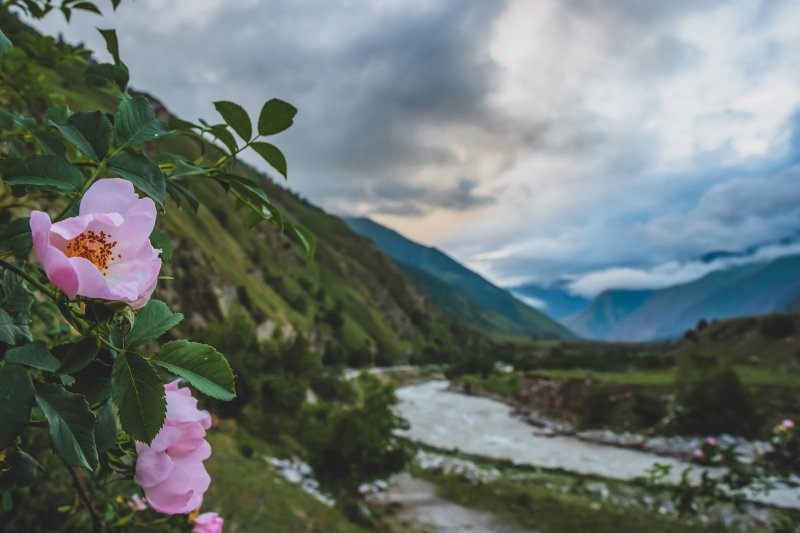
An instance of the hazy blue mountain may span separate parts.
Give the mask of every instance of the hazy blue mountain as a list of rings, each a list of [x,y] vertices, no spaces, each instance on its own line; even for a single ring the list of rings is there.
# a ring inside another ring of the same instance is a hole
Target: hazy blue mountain
[[[542,303],[539,305],[528,300],[525,302],[542,311],[551,317],[563,323],[564,319],[576,314],[590,306],[590,300],[582,296],[571,294],[563,285],[558,283],[547,286],[541,286],[532,282],[508,288],[515,295],[523,299],[528,298]]]
[[[647,290],[611,289],[603,292],[593,299],[585,309],[565,319],[564,324],[579,335],[586,338],[602,340],[608,339],[613,332],[630,316],[651,297],[654,291]]]
[[[767,261],[735,266],[710,273],[692,282],[652,291],[649,295],[642,291],[607,291],[599,295],[586,310],[568,319],[565,323],[579,335],[601,340],[624,341],[645,341],[679,337],[685,330],[693,328],[700,319],[723,319],[798,310],[800,306],[800,254]],[[637,303],[637,298],[644,298]]]
[[[576,337],[572,332],[543,313],[523,303],[509,292],[494,285],[481,276],[465,267],[436,248],[424,246],[410,240],[397,233],[366,218],[345,218],[346,223],[355,231],[373,240],[382,251],[391,257],[406,274],[422,286],[439,306],[466,324],[494,338],[547,338],[568,339]]]

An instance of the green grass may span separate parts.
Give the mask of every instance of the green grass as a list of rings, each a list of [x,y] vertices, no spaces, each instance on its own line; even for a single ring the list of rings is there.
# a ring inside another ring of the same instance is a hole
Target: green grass
[[[238,430],[235,435],[214,431],[208,435],[214,454],[205,464],[213,480],[202,508],[219,512],[225,518],[225,531],[231,532],[285,533],[302,532],[339,533],[357,533],[366,531],[345,519],[338,510],[327,507],[304,492],[297,486],[282,479],[262,457],[270,451],[262,442],[249,438]],[[253,453],[247,458],[240,451],[245,443]]]
[[[544,533],[551,532],[555,533],[584,531],[596,533],[630,533],[649,532],[680,533],[726,531],[724,527],[717,525],[702,525],[693,520],[662,516],[641,507],[624,507],[619,504],[602,500],[594,495],[582,493],[575,481],[567,482],[562,478],[545,481],[546,476],[515,480],[505,478],[481,485],[476,485],[457,477],[427,472],[414,474],[437,485],[437,494],[443,498],[463,506],[490,512],[503,521]]]
[[[674,384],[677,373],[675,368],[668,369],[647,371],[635,370],[624,372],[602,372],[584,369],[558,369],[538,370],[527,372],[528,376],[563,380],[588,379],[610,384],[629,385],[670,386]],[[750,385],[770,385],[784,387],[800,387],[800,373],[784,373],[761,367],[741,366],[736,366],[736,370],[744,383]]]

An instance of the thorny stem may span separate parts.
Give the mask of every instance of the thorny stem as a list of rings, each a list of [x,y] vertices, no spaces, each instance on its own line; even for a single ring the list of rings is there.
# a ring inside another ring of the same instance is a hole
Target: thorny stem
[[[101,518],[88,495],[84,484],[74,467],[66,463],[64,463],[72,478],[73,484],[81,499],[91,515],[94,533],[98,533],[102,532],[103,526]]]

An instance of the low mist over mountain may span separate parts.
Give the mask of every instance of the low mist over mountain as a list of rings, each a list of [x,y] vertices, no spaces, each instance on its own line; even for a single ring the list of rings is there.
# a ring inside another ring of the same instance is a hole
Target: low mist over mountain
[[[372,239],[383,252],[392,257],[402,270],[425,289],[437,304],[467,325],[495,338],[522,337],[565,339],[575,338],[570,331],[543,313],[523,303],[509,292],[496,286],[435,248],[427,247],[414,242],[389,229],[366,218],[346,218],[345,220],[353,230]]]
[[[583,310],[589,306],[591,300],[583,296],[570,293],[562,281],[548,286],[544,286],[533,283],[524,284],[508,288],[512,293],[529,305],[545,313],[556,320],[561,321]]]
[[[685,330],[693,328],[700,319],[720,319],[800,310],[800,254],[770,260],[736,265],[709,273],[694,281],[652,291],[609,290],[598,295],[587,309],[565,320],[566,324],[581,336],[602,340],[627,341],[644,341],[679,337]]]

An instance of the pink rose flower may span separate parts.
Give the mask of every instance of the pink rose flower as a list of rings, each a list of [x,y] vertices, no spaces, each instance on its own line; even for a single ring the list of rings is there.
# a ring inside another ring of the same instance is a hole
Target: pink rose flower
[[[199,508],[210,483],[210,478],[202,462],[211,455],[211,447],[205,439],[206,431],[211,425],[211,418],[208,412],[197,410],[197,400],[192,397],[189,388],[178,388],[179,379],[165,385],[167,404],[166,419],[164,425],[150,445],[137,442],[136,447],[138,455],[134,480],[143,488],[148,502],[155,511],[167,514],[187,514]]]
[[[782,426],[787,429],[791,429],[795,427],[795,423],[793,420],[789,419],[784,419],[781,423]]]
[[[106,300],[128,302],[133,309],[139,309],[147,303],[155,287],[161,264],[160,251],[153,248],[149,240],[156,220],[155,203],[149,198],[140,198],[129,181],[119,178],[98,180],[85,193],[80,204],[79,215],[52,224],[48,213],[33,210],[30,220],[34,252],[50,281],[72,300],[78,295]]]
[[[692,454],[695,458],[699,459],[704,457],[705,455],[702,449],[697,448],[697,449],[694,450]]]
[[[710,436],[706,438],[706,443],[713,446],[717,445],[717,441],[715,437],[711,436]]]
[[[224,521],[216,512],[207,512],[197,516],[194,520],[194,527],[191,533],[222,533]]]

